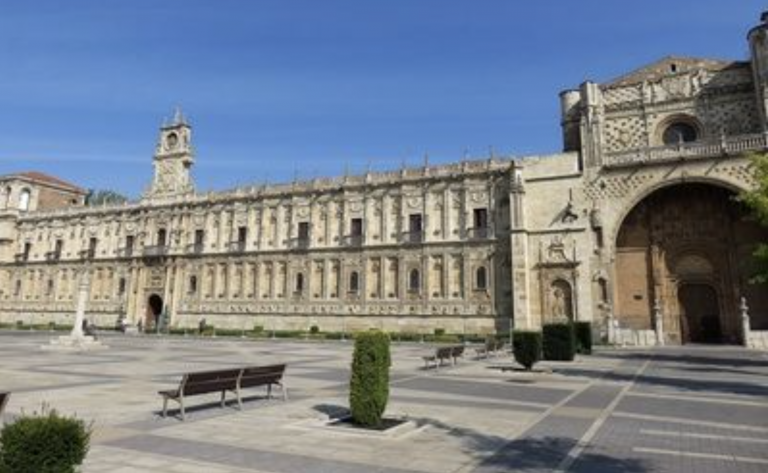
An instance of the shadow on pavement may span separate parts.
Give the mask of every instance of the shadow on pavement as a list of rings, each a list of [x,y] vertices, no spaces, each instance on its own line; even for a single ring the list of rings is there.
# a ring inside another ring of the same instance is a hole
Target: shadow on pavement
[[[577,443],[577,439],[563,436],[523,437],[513,441],[500,436],[492,435],[474,429],[454,427],[436,419],[426,418],[414,418],[417,425],[441,430],[461,441],[465,452],[481,460],[472,473],[480,473],[504,471],[536,471],[547,472],[554,471]],[[640,459],[622,458],[585,451],[581,454],[574,466],[585,472],[614,472],[641,473],[650,471],[650,465]]]

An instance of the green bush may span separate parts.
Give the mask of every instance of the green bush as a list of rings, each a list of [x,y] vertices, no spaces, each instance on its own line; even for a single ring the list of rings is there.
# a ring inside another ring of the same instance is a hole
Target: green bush
[[[457,344],[461,342],[461,338],[457,335],[449,334],[444,334],[442,335],[431,335],[425,336],[425,341],[433,343],[452,343]]]
[[[447,333],[446,332],[444,328],[435,328],[434,331],[434,335],[437,337],[443,336]]]
[[[591,354],[593,342],[592,335],[592,327],[591,322],[574,322],[574,329],[576,341],[577,352],[581,354]]]
[[[22,416],[12,423],[5,426],[0,434],[0,473],[75,473],[77,465],[82,463],[89,449],[91,430],[82,420],[61,416],[53,410],[48,411],[44,406],[42,413]]]
[[[357,424],[365,426],[376,426],[380,424],[388,401],[389,393],[389,371],[391,363],[390,350],[390,340],[388,334],[378,331],[356,333],[350,381],[350,408],[353,421]]]
[[[253,333],[256,334],[260,334],[264,333],[264,326],[262,325],[255,325],[253,329]]]
[[[278,338],[302,338],[305,334],[305,332],[301,331],[295,331],[284,330],[280,331],[277,331],[273,332],[275,337]]]
[[[310,328],[310,334],[315,335],[320,333],[320,330],[318,326],[316,325],[312,325]]]
[[[574,359],[576,350],[576,342],[573,324],[569,322],[565,323],[554,323],[543,325],[543,354],[545,360],[560,361],[571,361]]]
[[[513,331],[513,352],[515,360],[527,370],[530,370],[537,362],[541,360],[542,352],[542,335],[540,332],[528,331]]]

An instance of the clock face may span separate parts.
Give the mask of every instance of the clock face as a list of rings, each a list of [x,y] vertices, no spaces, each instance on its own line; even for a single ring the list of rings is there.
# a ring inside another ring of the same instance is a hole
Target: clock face
[[[174,147],[175,149],[178,144],[178,135],[175,133],[171,133],[167,135],[166,140],[166,144],[168,149],[173,149]]]

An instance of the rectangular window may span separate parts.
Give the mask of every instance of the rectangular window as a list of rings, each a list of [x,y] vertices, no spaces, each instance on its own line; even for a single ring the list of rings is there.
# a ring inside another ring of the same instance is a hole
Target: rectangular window
[[[55,243],[54,251],[54,255],[55,259],[60,259],[63,251],[63,240],[59,239],[57,239]]]
[[[238,230],[238,234],[237,239],[238,243],[243,244],[245,244],[247,237],[247,227],[239,227]]]
[[[202,247],[204,243],[205,235],[204,230],[200,229],[195,230],[194,241],[194,245]]]
[[[474,228],[479,229],[484,229],[488,227],[488,213],[486,208],[477,208],[473,210],[474,218]]]
[[[162,228],[158,230],[157,237],[157,246],[161,246],[161,247],[166,245],[167,234],[167,230],[164,228]]]
[[[301,240],[308,240],[309,238],[309,222],[299,222],[298,225],[298,239]]]
[[[22,257],[23,261],[28,261],[30,256],[32,247],[32,243],[28,242],[27,241],[24,245],[23,255]]]
[[[91,239],[90,237],[87,253],[87,257],[90,258],[94,258],[96,255],[98,242],[98,238],[93,237]]]
[[[125,247],[125,256],[132,256],[135,244],[135,239],[134,235],[128,235],[126,236]]]
[[[362,218],[352,218],[351,221],[351,236],[362,236],[363,230],[363,223]]]
[[[409,232],[414,233],[420,233],[422,230],[422,214],[410,214],[409,217]]]

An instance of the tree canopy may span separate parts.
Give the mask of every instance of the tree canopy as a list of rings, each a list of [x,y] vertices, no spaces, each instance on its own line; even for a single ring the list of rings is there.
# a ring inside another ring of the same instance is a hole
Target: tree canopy
[[[751,209],[753,217],[762,226],[768,228],[768,154],[757,154],[752,156],[753,170],[757,185],[754,189],[741,195],[741,200]],[[762,242],[754,252],[757,268],[752,282],[763,284],[768,283],[768,242]]]
[[[118,204],[127,202],[129,198],[115,191],[107,189],[90,189],[85,203],[90,206],[95,206],[107,204]]]

